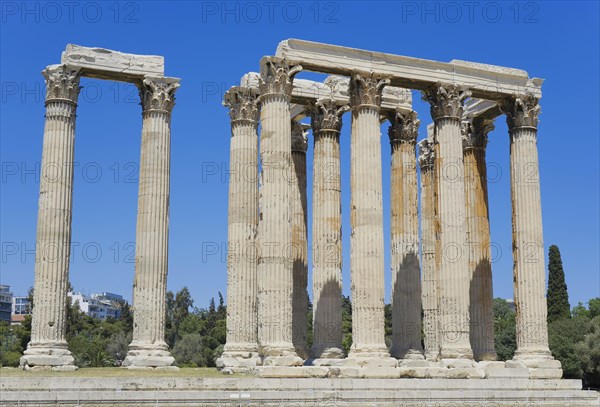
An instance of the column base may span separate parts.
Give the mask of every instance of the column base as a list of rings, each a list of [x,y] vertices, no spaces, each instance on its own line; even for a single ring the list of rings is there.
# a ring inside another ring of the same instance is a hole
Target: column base
[[[397,367],[397,360],[391,357],[387,347],[383,346],[353,346],[351,348],[346,361],[346,366],[371,367]]]
[[[252,369],[261,364],[261,359],[258,354],[258,347],[256,344],[248,343],[246,344],[226,344],[223,353],[216,361],[216,366],[218,370],[225,374],[242,373],[250,372]]]
[[[534,353],[516,353],[513,359],[506,362],[506,367],[511,368],[527,368],[529,371],[529,379],[561,379],[563,374],[561,362],[553,358],[548,350]]]
[[[283,344],[279,345],[273,344],[266,346],[259,346],[259,354],[261,357],[263,366],[304,366],[304,359],[299,357],[293,345]]]
[[[132,342],[129,346],[128,353],[121,366],[130,369],[135,369],[142,368],[146,369],[150,368],[176,370],[178,367],[172,365],[175,359],[171,355],[165,342],[149,344],[138,342]]]
[[[468,347],[464,348],[442,348],[440,352],[440,359],[468,359],[473,360],[473,353],[471,348]]]
[[[492,352],[486,352],[479,354],[475,354],[474,356],[474,360],[479,361],[497,361],[497,355],[495,352],[491,351]]]
[[[313,357],[306,361],[305,365],[311,366],[342,366],[345,364],[344,353],[342,349],[338,347],[327,347],[323,348],[322,346],[314,347],[313,345],[312,352]]]
[[[409,360],[424,360],[425,358],[423,351],[414,349],[396,349],[392,348],[390,352],[392,357],[395,357],[396,359]]]
[[[66,342],[44,342],[40,343],[30,343],[24,353],[20,360],[20,367],[26,370],[36,369],[37,370],[73,371],[79,369],[74,364],[74,358],[69,350]]]
[[[330,347],[319,345],[320,346],[313,345],[311,352],[311,359],[340,359],[344,358],[344,354],[343,350],[339,347],[335,346]]]

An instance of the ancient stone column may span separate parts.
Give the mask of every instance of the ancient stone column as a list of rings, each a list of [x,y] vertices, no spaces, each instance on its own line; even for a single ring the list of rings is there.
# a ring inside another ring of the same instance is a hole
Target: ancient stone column
[[[302,365],[303,361],[296,353],[293,343],[292,308],[293,299],[293,269],[291,239],[291,187],[295,177],[292,175],[290,102],[293,78],[302,68],[298,66],[291,67],[284,59],[268,57],[261,60],[261,72],[260,95],[261,113],[260,156],[262,167],[260,178],[260,188],[258,237],[260,253],[257,272],[258,278],[258,328],[259,354],[263,359],[263,365],[280,365],[289,366]]]
[[[142,132],[136,236],[136,252],[135,275],[133,289],[133,337],[123,366],[132,368],[145,367],[163,368],[171,365],[175,359],[170,355],[165,338],[166,299],[168,256],[169,197],[170,191],[170,127],[172,110],[175,103],[175,91],[180,86],[178,78],[146,77],[139,86],[142,110]]]
[[[31,340],[20,362],[21,366],[26,369],[34,367],[51,368],[55,370],[75,370],[74,359],[68,349],[66,339],[66,309],[71,233],[75,125],[77,103],[79,91],[79,72],[64,65],[51,65],[42,72],[46,82],[46,109],[38,213],[34,291],[34,306],[32,312],[32,321]]]
[[[492,281],[489,215],[487,185],[486,160],[485,158],[488,133],[494,128],[492,120],[480,119],[475,119],[463,123],[463,135],[467,236],[467,245],[469,256],[470,288],[470,333],[471,343],[475,360],[480,361],[496,361],[496,354],[494,344],[494,326]]]
[[[516,338],[517,348],[513,359],[523,362],[527,367],[554,369],[550,374],[560,377],[560,362],[553,360],[548,344],[547,317],[547,305],[545,297],[545,269],[541,212],[541,204],[537,142],[537,127],[540,108],[536,97],[528,96],[513,97],[501,103],[501,109],[506,114],[510,137],[510,162],[513,232],[514,281],[516,313]]]
[[[438,186],[438,204],[440,224],[440,240],[441,260],[439,274],[439,302],[441,334],[441,357],[448,359],[472,359],[473,355],[471,350],[469,328],[469,289],[470,277],[468,267],[468,253],[466,249],[466,235],[464,171],[462,145],[461,122],[463,110],[463,101],[471,94],[456,85],[446,84],[439,84],[424,92],[424,97],[431,105],[431,115],[435,122],[436,163],[439,167]]]
[[[392,311],[392,338],[391,355],[399,359],[424,359],[421,341],[421,290],[419,256],[418,194],[416,166],[416,141],[420,122],[415,111],[407,113],[396,112],[390,115],[389,135],[391,147],[391,204],[391,216],[390,227],[391,231]]]
[[[389,358],[389,353],[384,340],[384,258],[382,190],[380,112],[382,88],[389,83],[389,79],[382,79],[374,75],[354,73],[350,81],[350,103],[352,110],[351,154],[351,270],[352,310],[352,335],[353,341],[348,358]]]
[[[349,110],[348,106],[340,106],[332,99],[324,99],[309,107],[308,111],[310,115],[314,140],[314,157],[312,242],[313,252],[313,343],[311,351],[312,357],[326,363],[326,359],[338,359],[343,357],[342,342],[342,248],[341,225],[341,182],[339,138],[342,126],[342,114]]]
[[[256,241],[258,222],[258,137],[257,133],[258,123],[258,91],[243,87],[233,87],[224,95],[224,105],[228,107],[231,121],[230,170],[228,212],[227,303],[227,338],[222,355],[217,361],[217,367],[232,372],[245,370],[260,363],[258,355],[257,326],[257,253]]]
[[[434,159],[433,142],[425,138],[419,144],[419,165],[421,173],[420,181],[421,189],[421,239],[422,261],[421,265],[423,321],[424,345],[425,358],[429,361],[438,361],[440,346],[439,342],[438,291],[437,284],[436,253],[435,200]]]
[[[307,289],[308,269],[307,210],[306,152],[308,143],[306,130],[309,126],[292,120],[291,129],[292,177],[290,196],[292,257],[293,265],[293,283],[292,318],[293,334],[292,341],[297,352],[300,357],[307,359],[309,355],[307,344],[308,326],[308,294]]]

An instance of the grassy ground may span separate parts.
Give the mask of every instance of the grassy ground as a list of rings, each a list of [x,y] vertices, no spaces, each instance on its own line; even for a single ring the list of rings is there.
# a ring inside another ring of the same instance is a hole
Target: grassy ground
[[[187,377],[208,378],[245,377],[241,374],[227,375],[218,372],[216,368],[182,368],[177,371],[163,370],[131,370],[123,368],[110,367],[104,368],[82,368],[72,372],[62,372],[38,370],[27,371],[17,368],[0,368],[0,377],[46,377],[50,376],[55,377],[149,377]]]

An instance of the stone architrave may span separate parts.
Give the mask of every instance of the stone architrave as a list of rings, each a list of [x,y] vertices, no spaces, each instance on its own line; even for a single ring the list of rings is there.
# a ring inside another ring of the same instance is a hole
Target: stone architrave
[[[292,307],[293,287],[293,271],[291,239],[291,185],[294,178],[292,174],[290,101],[293,77],[301,70],[301,66],[289,66],[286,60],[268,56],[261,61],[261,83],[259,87],[261,112],[260,117],[261,132],[260,137],[260,156],[262,171],[260,176],[259,203],[260,210],[258,230],[259,256],[257,273],[258,283],[258,330],[259,352],[264,366],[300,366],[304,361],[298,356],[293,344]]]
[[[76,110],[79,92],[80,71],[65,65],[51,65],[42,72],[46,82],[46,109],[38,213],[34,291],[34,306],[32,312],[31,340],[20,362],[25,369],[34,368],[50,368],[54,370],[75,370],[74,359],[68,349],[66,338],[66,308],[71,237],[72,201]]]
[[[390,81],[372,74],[354,73],[350,81],[350,97],[352,113],[351,150],[351,250],[352,336],[353,341],[348,357],[352,359],[372,359],[391,360],[384,338],[384,253],[382,189],[380,111],[382,88]]]
[[[233,87],[225,94],[223,104],[228,107],[231,121],[230,166],[228,213],[228,251],[227,264],[228,268],[227,301],[227,339],[221,356],[217,361],[217,367],[228,372],[244,371],[259,364],[257,333],[257,249],[256,244],[258,221],[258,136],[257,132],[259,115],[257,90],[243,87]]]
[[[419,144],[419,165],[421,173],[420,181],[421,189],[421,239],[422,261],[421,265],[423,321],[424,345],[425,358],[429,361],[437,361],[440,349],[439,336],[438,284],[438,273],[436,265],[436,224],[434,162],[434,148],[432,140],[424,139]]]
[[[175,101],[175,93],[179,86],[179,79],[164,77],[147,77],[139,85],[142,110],[142,133],[136,237],[136,251],[135,274],[133,293],[133,338],[122,366],[132,368],[169,368],[175,360],[169,352],[165,339],[167,275],[168,269],[169,206],[170,188],[170,132],[171,116]]]
[[[541,109],[536,96],[509,97],[499,105],[506,115],[510,138],[510,173],[512,204],[514,277],[516,316],[516,349],[514,360],[523,364],[533,370],[531,374],[541,378],[560,378],[562,374],[560,362],[553,359],[548,343],[547,314],[547,305],[545,295],[545,264],[543,244],[541,202],[537,140],[538,115]]]
[[[464,100],[470,96],[469,92],[456,85],[448,84],[438,84],[424,92],[424,99],[430,103],[432,117],[435,123],[436,165],[438,172],[438,203],[440,226],[440,245],[439,296],[441,347],[441,358],[446,359],[472,359],[473,355],[470,344],[469,307],[469,286],[470,280],[466,247],[464,168],[463,161],[461,123]]]
[[[341,224],[341,189],[340,144],[339,139],[342,126],[342,114],[350,109],[347,105],[340,105],[334,98],[318,100],[307,109],[311,119],[314,142],[313,213],[312,232],[313,262],[313,344],[310,357],[320,360],[315,363],[327,363],[326,359],[338,359],[344,356],[342,348],[342,247]]]
[[[391,213],[390,227],[391,231],[392,313],[392,338],[391,355],[399,359],[420,360],[424,359],[421,341],[421,290],[419,256],[418,194],[416,164],[416,141],[420,122],[415,111],[408,113],[397,112],[390,116],[389,136],[391,147],[391,175],[390,179]]]
[[[307,225],[307,209],[306,152],[308,144],[307,131],[308,126],[292,120],[291,127],[292,180],[290,193],[291,227],[291,232],[293,271],[292,318],[293,334],[292,341],[299,356],[307,360],[309,356],[309,351],[307,343],[308,327],[308,294],[307,290],[308,272],[308,248]]]
[[[470,333],[471,343],[475,361],[496,361],[496,354],[494,344],[494,326],[490,236],[486,162],[486,149],[488,134],[494,128],[493,120],[476,119],[463,123],[463,136],[467,237],[467,244],[469,256],[470,288]]]

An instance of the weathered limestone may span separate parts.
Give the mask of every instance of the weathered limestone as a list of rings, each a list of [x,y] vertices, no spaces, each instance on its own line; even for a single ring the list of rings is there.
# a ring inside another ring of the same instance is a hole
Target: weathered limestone
[[[260,156],[262,167],[260,185],[258,238],[260,253],[257,272],[258,284],[258,330],[259,352],[264,365],[302,365],[303,361],[296,353],[292,340],[293,336],[292,317],[293,267],[291,256],[291,217],[290,206],[292,175],[290,101],[293,77],[303,68],[296,66],[290,67],[287,61],[277,58],[264,58],[261,62],[261,73],[260,96],[261,114]]]
[[[304,359],[308,358],[309,352],[307,343],[308,327],[307,317],[308,313],[308,294],[307,290],[308,268],[307,206],[306,153],[308,142],[306,131],[310,126],[292,120],[291,127],[291,140],[292,172],[290,199],[291,221],[291,239],[293,270],[292,317],[293,336],[292,341],[298,355]]]
[[[292,119],[299,120],[305,117],[304,107],[319,100],[328,99],[333,99],[340,106],[349,104],[349,78],[335,75],[330,75],[322,83],[304,79],[295,79],[293,83],[291,102],[298,106],[296,114],[292,114]],[[392,113],[396,111],[409,112],[412,110],[412,95],[409,89],[387,86],[383,90],[381,98],[381,110],[382,114]],[[255,72],[249,72],[240,79],[241,86],[259,89],[260,75]],[[292,112],[294,109],[294,105],[292,105]],[[493,107],[497,106],[494,102]]]
[[[382,187],[380,129],[379,118],[382,89],[390,81],[374,75],[355,73],[350,80],[350,103],[352,110],[351,153],[351,274],[353,343],[350,350],[349,358],[389,358],[389,353],[384,340],[384,260]]]
[[[313,272],[313,344],[310,357],[322,360],[343,358],[342,341],[342,248],[341,225],[341,180],[339,139],[342,126],[342,114],[350,109],[345,105],[339,105],[334,98],[319,101],[309,107],[309,111],[314,139],[313,218],[312,226]]]
[[[420,181],[421,189],[421,239],[422,261],[421,265],[423,322],[424,343],[425,347],[424,351],[425,357],[428,361],[437,361],[440,349],[439,336],[438,297],[436,258],[435,198],[434,193],[435,186],[434,181],[434,163],[433,142],[425,139],[419,142],[419,165],[421,173]]]
[[[465,219],[465,194],[461,128],[461,119],[463,111],[463,101],[471,94],[456,85],[439,84],[424,92],[424,97],[431,105],[431,115],[435,122],[436,164],[440,171],[438,181],[439,194],[438,205],[440,221],[440,239],[441,261],[439,273],[439,305],[441,329],[441,357],[449,359],[472,359],[473,355],[470,344],[469,325],[469,282],[468,257],[465,251],[466,236]]]
[[[139,182],[138,209],[136,236],[136,255],[133,297],[134,320],[133,329],[133,338],[123,366],[132,368],[145,367],[166,367],[174,363],[174,358],[170,355],[165,339],[166,297],[168,261],[168,237],[170,181],[170,131],[171,115],[175,102],[175,91],[180,86],[178,78],[147,77],[139,84],[143,119]]]
[[[391,147],[391,205],[391,250],[392,294],[391,298],[392,312],[392,338],[391,355],[399,359],[415,359],[420,360],[424,358],[421,340],[421,293],[419,255],[418,195],[416,165],[416,141],[420,122],[415,111],[408,113],[396,113],[389,116],[390,122],[389,135]]]
[[[543,80],[539,78],[529,78],[527,72],[523,70],[492,65],[456,60],[448,63],[333,45],[295,39],[289,39],[278,43],[276,56],[286,58],[292,63],[301,63],[305,70],[337,75],[351,76],[354,71],[376,72],[389,78],[392,86],[425,91],[437,83],[453,83],[463,87],[468,87],[476,98],[499,100],[514,94],[530,93],[537,97],[541,97],[541,87]]]
[[[24,377],[12,377],[4,372],[0,379],[3,405],[8,407],[27,406],[37,406],[118,405],[161,405],[194,406],[237,405],[280,406],[284,404],[298,406],[314,406],[431,407],[481,406],[490,407],[597,407],[599,403],[597,391],[581,391],[581,380],[534,380],[507,376],[482,380],[441,378],[434,380],[430,379],[366,378],[322,377],[314,379],[307,373],[302,379],[298,377],[306,367],[295,369],[295,378],[282,378],[280,374],[273,378],[248,377],[224,378],[209,378],[156,376],[140,378],[134,377],[37,377],[28,375]],[[311,366],[312,373],[319,369]]]
[[[71,236],[72,202],[75,124],[77,103],[79,92],[80,71],[64,65],[51,65],[43,71],[46,83],[46,108],[37,228],[33,318],[31,340],[20,362],[21,366],[27,369],[32,367],[51,368],[55,370],[75,370],[74,359],[68,349],[65,336],[66,330],[66,307]]]
[[[493,120],[481,119],[463,122],[463,139],[464,157],[467,242],[469,261],[470,283],[470,333],[471,343],[475,360],[492,361],[497,359],[494,344],[494,324],[492,278],[490,244],[490,234],[487,183],[486,162],[485,158],[488,132],[494,129]]]
[[[130,54],[120,52],[96,47],[85,47],[72,44],[68,44],[61,57],[61,63],[79,67],[83,76],[112,80],[136,82],[141,81],[147,76],[160,77],[164,76],[164,58],[161,56],[154,56]]]
[[[258,91],[249,88],[233,87],[225,94],[224,105],[229,107],[231,122],[230,168],[228,216],[228,252],[227,263],[228,267],[227,300],[227,338],[222,355],[217,362],[217,367],[228,372],[242,371],[259,364],[257,332],[257,251],[256,241],[258,222],[258,137],[257,133],[259,112],[258,105]]]
[[[541,205],[537,143],[537,127],[540,108],[537,97],[531,95],[520,97],[512,97],[501,103],[501,109],[506,114],[510,137],[511,189],[512,200],[514,277],[516,316],[516,335],[517,349],[513,358],[531,369],[549,369],[539,372],[541,376],[552,377],[560,374],[560,362],[553,359],[548,346],[547,315],[547,306],[545,296],[545,269],[541,212]]]

